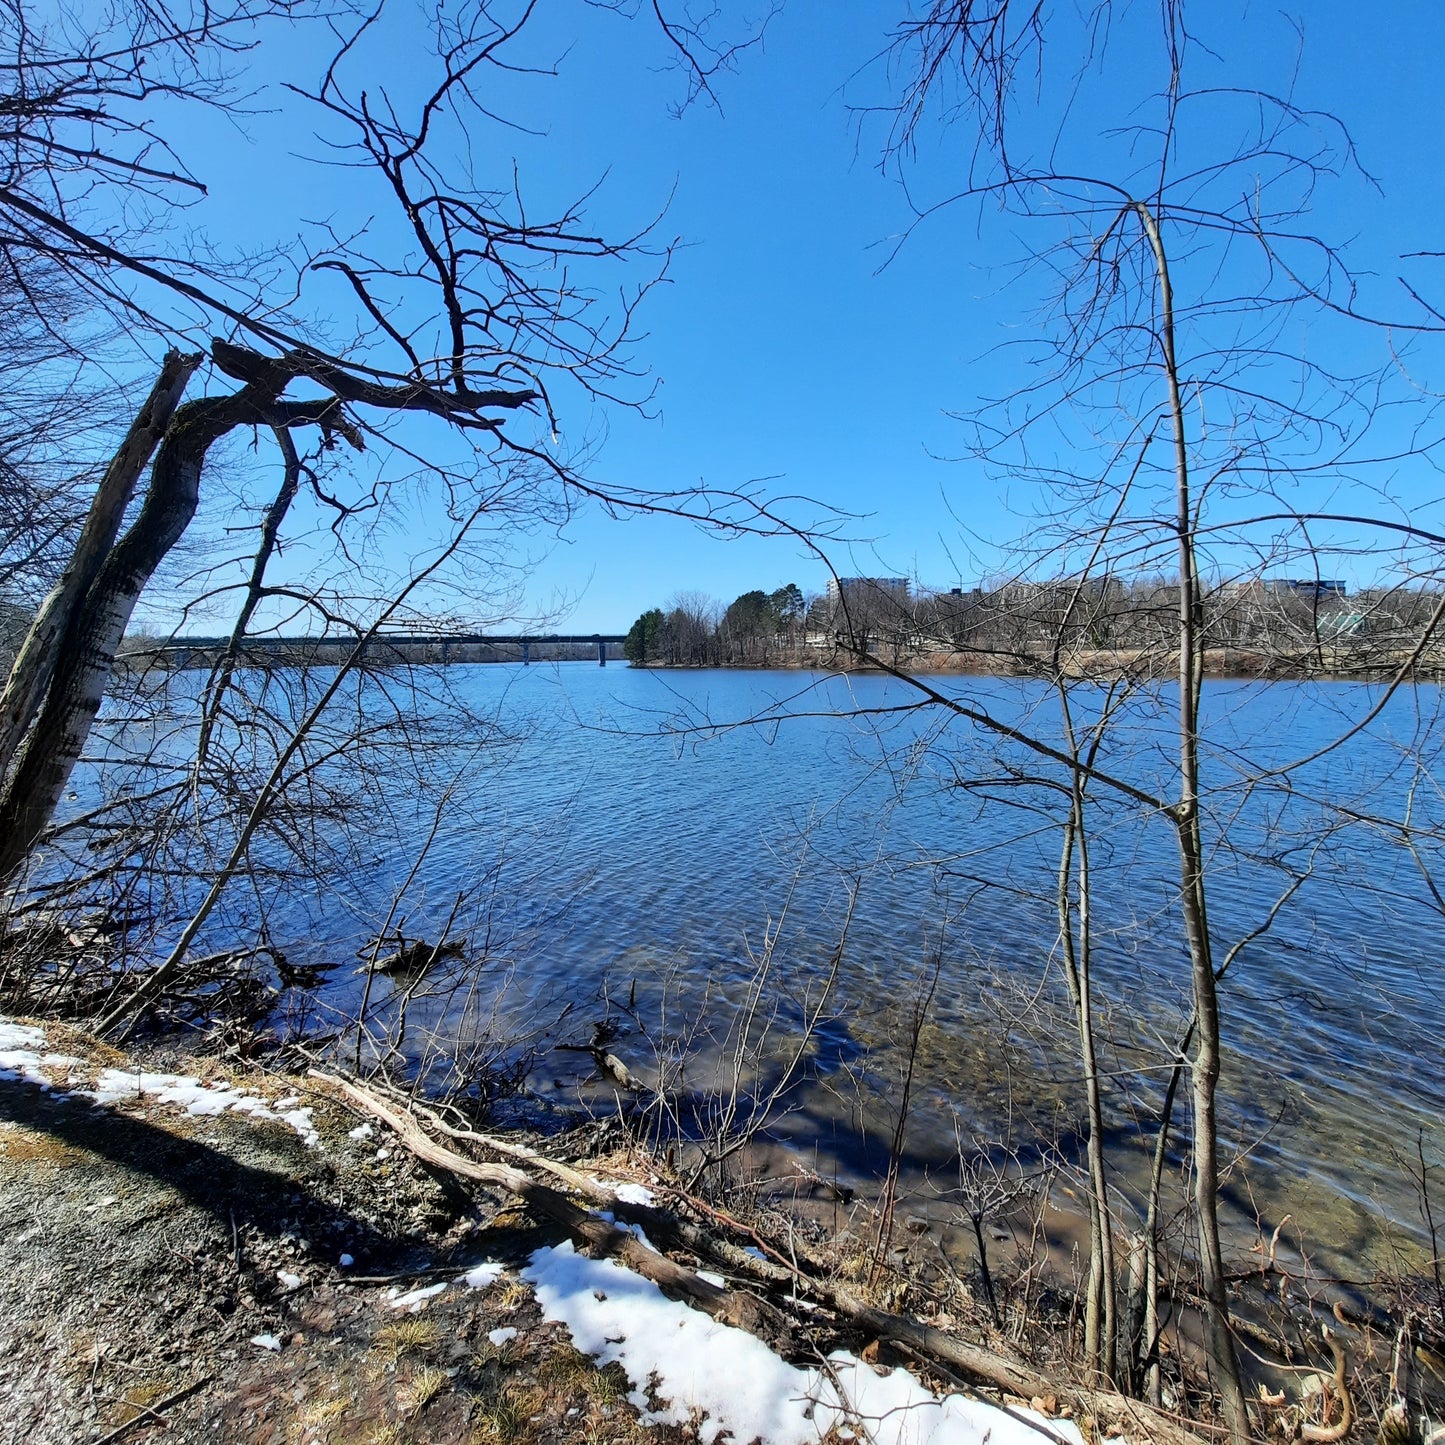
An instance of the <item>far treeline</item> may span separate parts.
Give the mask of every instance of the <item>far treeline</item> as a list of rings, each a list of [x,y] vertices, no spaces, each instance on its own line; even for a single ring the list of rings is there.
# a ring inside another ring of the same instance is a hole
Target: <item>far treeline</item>
[[[742,593],[729,605],[700,593],[683,593],[637,617],[624,640],[624,657],[635,666],[848,666],[850,661],[996,672],[1083,672],[1141,665],[1173,651],[1179,606],[1177,579],[1107,577],[1005,582],[943,591],[912,587],[904,578],[837,579],[823,594],[805,594],[797,584]],[[1445,647],[1435,635],[1439,590],[1411,583],[1351,591],[1346,583],[1328,578],[1253,578],[1225,582],[1204,590],[1198,604],[1206,671],[1268,675],[1371,673],[1408,665],[1421,675],[1445,671]]]

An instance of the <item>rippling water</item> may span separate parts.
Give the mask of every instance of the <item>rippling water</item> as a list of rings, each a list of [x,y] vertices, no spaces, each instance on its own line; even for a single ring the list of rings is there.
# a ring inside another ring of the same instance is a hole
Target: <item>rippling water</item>
[[[1057,998],[1055,889],[1061,800],[1056,766],[940,709],[900,710],[916,696],[885,677],[730,671],[651,672],[579,665],[452,668],[446,680],[474,708],[493,715],[514,740],[467,756],[457,803],[401,903],[411,935],[434,933],[455,907],[488,956],[470,999],[499,1005],[509,1024],[550,1018],[570,1002],[564,1033],[582,1043],[609,996],[633,1001],[650,1030],[678,1029],[709,1006],[741,1002],[769,927],[777,927],[771,995],[795,1024],[802,990],[823,976],[853,888],[858,892],[833,1012],[818,1051],[817,1079],[784,1127],[800,1147],[816,1142],[839,1169],[863,1168],[895,1093],[899,1045],[921,977],[936,960],[940,979],[920,1049],[923,1083],[912,1141],[920,1160],[941,1162],[953,1146],[953,1121],[1028,1145],[1040,1131],[1074,1129],[1079,1113],[1070,1060],[1048,1033]],[[1421,1129],[1441,1147],[1442,918],[1420,870],[1439,866],[1443,806],[1433,770],[1439,688],[1406,689],[1380,707],[1381,692],[1358,684],[1209,682],[1205,689],[1212,915],[1218,957],[1264,922],[1294,876],[1308,874],[1268,930],[1243,948],[1223,983],[1228,1044],[1223,1131],[1250,1161],[1231,1183],[1242,1209],[1311,1211],[1335,1246],[1368,1249],[1388,1220],[1417,1232],[1416,1202],[1401,1164]],[[1187,964],[1173,907],[1177,873],[1167,821],[1094,785],[1096,967],[1119,1096],[1111,1118],[1122,1144],[1145,1130],[1186,1015]],[[320,899],[291,920],[319,957],[346,956],[381,921],[429,826],[419,815],[414,836],[376,836],[374,871],[362,906]],[[1146,791],[1168,792],[1173,721],[1163,705],[1134,701],[1112,724],[1098,766]],[[943,678],[936,685],[1052,742],[1060,737],[1059,707],[1042,685],[1022,680]],[[1300,761],[1356,726],[1343,746],[1289,773],[1289,790],[1261,771]],[[1106,704],[1101,688],[1079,688],[1073,703],[1083,725]],[[1400,820],[1409,808],[1416,849],[1361,814]],[[330,996],[354,1004],[357,981],[350,968],[334,977]],[[636,1033],[623,1044],[645,1063],[649,1041]],[[565,1081],[570,1064],[556,1054],[542,1068]]]

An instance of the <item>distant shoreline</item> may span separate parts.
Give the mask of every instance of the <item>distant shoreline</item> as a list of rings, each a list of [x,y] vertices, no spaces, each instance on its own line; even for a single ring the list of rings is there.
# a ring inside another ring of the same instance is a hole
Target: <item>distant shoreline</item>
[[[651,670],[810,670],[845,673],[898,671],[918,674],[993,677],[1053,677],[1054,661],[1051,650],[1016,652],[888,648],[865,659],[841,645],[808,643],[763,650],[761,656],[688,662],[657,660],[630,663],[623,657],[620,637],[498,639],[416,640],[374,638],[364,649],[366,667],[380,667],[577,662],[598,665],[601,650],[608,664]],[[1204,675],[1213,678],[1270,681],[1321,679],[1379,682],[1395,677],[1411,661],[1408,648],[1372,649],[1344,645],[1316,648],[1306,655],[1272,654],[1258,649],[1228,648],[1207,650],[1203,660]],[[1177,653],[1160,649],[1097,649],[1072,651],[1059,658],[1060,675],[1068,679],[1108,681],[1123,677],[1169,679],[1178,675]],[[254,639],[241,643],[235,659],[240,666],[280,669],[309,665],[337,667],[353,656],[355,640],[339,639]],[[219,662],[227,648],[209,640],[124,648],[116,663],[132,671],[209,669]],[[1445,681],[1445,645],[1417,658],[1406,679],[1413,682]]]
[[[889,673],[890,669],[916,674],[1023,678],[1054,675],[1051,654],[1006,654],[935,650],[898,653],[881,661],[865,660],[842,648],[807,646],[784,649],[757,660],[683,663],[650,660],[627,665],[648,670],[805,670]],[[1276,656],[1253,650],[1232,648],[1206,651],[1203,661],[1203,675],[1213,678],[1268,681],[1327,679],[1380,682],[1394,678],[1410,656],[1382,653],[1363,657],[1356,649],[1327,649],[1312,658]],[[1177,652],[1102,649],[1068,654],[1060,659],[1060,674],[1069,679],[1107,681],[1127,676],[1173,679],[1179,673]],[[1413,682],[1445,681],[1445,649],[1417,660],[1407,679]]]

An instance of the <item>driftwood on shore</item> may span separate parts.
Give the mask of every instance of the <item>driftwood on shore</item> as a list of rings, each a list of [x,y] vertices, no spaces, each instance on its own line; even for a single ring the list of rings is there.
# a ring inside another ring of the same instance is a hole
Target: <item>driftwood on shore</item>
[[[765,1288],[785,1288],[795,1296],[805,1292],[870,1335],[901,1348],[903,1352],[944,1367],[970,1385],[987,1387],[1024,1401],[1053,1397],[1078,1417],[1090,1416],[1111,1434],[1126,1431],[1162,1445],[1204,1445],[1200,1435],[1179,1420],[1155,1408],[1112,1391],[1083,1388],[1055,1380],[1025,1364],[911,1317],[876,1308],[839,1283],[788,1264],[781,1255],[760,1259],[674,1213],[625,1201],[606,1183],[520,1144],[448,1125],[434,1110],[389,1098],[353,1080],[312,1070],[312,1075],[334,1087],[355,1106],[388,1126],[407,1150],[431,1167],[512,1193],[542,1217],[562,1226],[575,1240],[610,1256],[716,1319],[778,1341],[796,1333],[785,1311],[750,1290],[720,1287],[644,1243],[633,1233],[582,1207],[517,1164],[547,1174],[592,1203],[605,1206],[616,1218],[640,1224],[655,1241],[714,1259]],[[418,1113],[444,1134],[500,1153],[518,1164],[476,1160],[441,1143],[421,1126]],[[719,1222],[732,1223],[718,1211],[710,1211]]]
[[[391,1128],[405,1148],[424,1162],[458,1176],[509,1191],[542,1216],[562,1226],[570,1235],[605,1255],[615,1256],[634,1271],[679,1295],[714,1318],[757,1332],[787,1334],[787,1320],[774,1308],[747,1292],[725,1290],[642,1243],[636,1235],[571,1202],[564,1194],[512,1165],[479,1161],[460,1154],[433,1140],[409,1113],[353,1081],[312,1070],[314,1075],[338,1087],[346,1097]],[[609,1190],[609,1202],[617,1209],[622,1207]],[[594,1191],[588,1190],[589,1197],[602,1202]]]

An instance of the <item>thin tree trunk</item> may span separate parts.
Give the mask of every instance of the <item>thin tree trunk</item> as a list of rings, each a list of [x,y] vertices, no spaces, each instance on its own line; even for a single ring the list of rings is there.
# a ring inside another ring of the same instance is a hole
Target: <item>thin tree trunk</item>
[[[1201,676],[1198,627],[1199,585],[1187,440],[1176,356],[1170,270],[1159,229],[1146,203],[1133,203],[1153,254],[1160,290],[1160,336],[1175,446],[1177,552],[1179,565],[1178,601],[1180,794],[1173,810],[1181,873],[1181,907],[1190,957],[1198,1041],[1191,1067],[1194,1163],[1194,1196],[1200,1245],[1201,1282],[1207,1305],[1207,1344],[1211,1367],[1232,1445],[1244,1445],[1252,1437],[1230,1321],[1218,1224],[1217,1200],[1219,1183],[1216,1102],[1221,1050],[1220,1014],[1207,917],[1200,808],[1198,708]]]
[[[1082,786],[1076,771],[1071,792],[1071,810],[1064,832],[1064,843],[1059,872],[1058,907],[1065,976],[1075,1013],[1089,1127],[1087,1158],[1089,1176],[1090,1266],[1085,1318],[1085,1346],[1088,1368],[1097,1379],[1112,1385],[1117,1372],[1116,1273],[1104,1156],[1102,1103],[1092,1018],[1089,860],[1084,830]],[[1077,910],[1071,899],[1072,864],[1076,851],[1079,861]],[[1078,918],[1078,936],[1075,940],[1075,911]]]
[[[43,704],[77,607],[83,601],[113,546],[143,470],[162,439],[186,387],[203,356],[172,351],[166,354],[158,377],[96,489],[67,568],[38,611],[11,668],[0,703],[0,780],[8,775],[28,731]]]
[[[1159,1335],[1162,1328],[1158,1311],[1160,1286],[1159,1273],[1159,1234],[1163,1175],[1176,1098],[1184,1067],[1183,1058],[1189,1047],[1194,1027],[1192,1022],[1180,1048],[1180,1057],[1172,1069],[1161,1110],[1159,1129],[1151,1168],[1148,1205],[1145,1226],[1146,1271],[1144,1318],[1139,1361],[1143,1371],[1145,1396],[1152,1405],[1162,1407],[1162,1382],[1159,1353]]]
[[[1056,633],[1053,667],[1068,748],[1073,761],[1068,789],[1069,807],[1058,874],[1057,908],[1065,977],[1075,1014],[1089,1128],[1087,1151],[1091,1245],[1085,1328],[1086,1363],[1095,1377],[1113,1385],[1117,1375],[1118,1328],[1116,1318],[1117,1279],[1104,1150],[1102,1096],[1092,1012],[1092,879],[1084,805],[1088,770],[1094,763],[1103,734],[1102,717],[1086,754],[1080,744],[1065,683]],[[1078,864],[1075,884],[1074,861]]]

